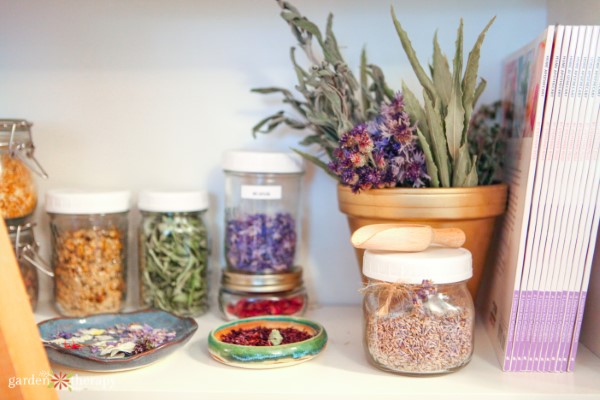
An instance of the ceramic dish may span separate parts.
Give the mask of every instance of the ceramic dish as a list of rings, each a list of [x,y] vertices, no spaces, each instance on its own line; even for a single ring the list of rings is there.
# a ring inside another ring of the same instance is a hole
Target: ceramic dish
[[[281,316],[265,316],[238,320],[223,325],[210,332],[208,339],[208,346],[209,352],[214,359],[225,364],[238,367],[258,369],[282,367],[294,365],[311,359],[318,355],[325,347],[327,342],[327,334],[323,326],[315,322],[300,318]],[[226,343],[220,340],[225,335],[234,329],[250,329],[257,327],[264,327],[274,329],[282,329],[290,327],[306,332],[314,336],[309,339],[299,342],[289,344],[273,346],[248,346]]]
[[[70,368],[87,371],[102,372],[120,371],[138,368],[148,365],[172,353],[185,344],[192,336],[198,328],[197,323],[191,318],[183,318],[161,310],[147,310],[138,312],[101,314],[80,318],[56,318],[44,321],[38,324],[38,328],[50,361]],[[81,329],[97,328],[101,329],[111,327],[119,324],[128,325],[134,323],[147,324],[154,328],[159,328],[175,332],[174,338],[155,348],[144,352],[123,358],[109,359],[96,355],[86,348],[75,349],[66,347],[60,344],[47,342],[54,339],[57,332],[74,333]]]

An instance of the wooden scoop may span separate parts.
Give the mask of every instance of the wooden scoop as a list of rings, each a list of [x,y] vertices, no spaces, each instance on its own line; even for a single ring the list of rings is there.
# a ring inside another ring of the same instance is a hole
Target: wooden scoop
[[[442,245],[447,247],[460,248],[464,243],[466,238],[464,233],[461,229],[455,228],[435,229],[428,225],[406,224],[375,224],[365,226],[360,228],[353,233],[351,240],[353,246],[362,249],[395,251],[416,252],[425,250],[432,244]]]

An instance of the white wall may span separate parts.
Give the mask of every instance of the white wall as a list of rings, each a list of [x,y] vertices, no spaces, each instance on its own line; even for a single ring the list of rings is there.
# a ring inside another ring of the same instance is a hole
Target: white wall
[[[205,188],[212,194],[210,219],[214,236],[215,269],[221,257],[223,178],[219,163],[223,150],[246,147],[285,149],[295,145],[301,136],[281,130],[278,134],[253,140],[249,130],[258,120],[279,108],[278,100],[249,93],[251,87],[279,85],[290,87],[295,83],[287,54],[294,40],[273,1],[208,0],[118,1],[64,0],[44,1],[0,0],[0,117],[25,118],[33,122],[37,156],[50,173],[50,180],[40,183],[41,192],[54,187],[127,188],[136,193],[143,188]],[[443,49],[451,56],[459,17],[465,20],[465,48],[470,49],[479,32],[493,15],[498,16],[484,44],[480,72],[489,82],[483,101],[494,101],[499,95],[499,72],[502,58],[543,32],[547,17],[545,0],[517,0],[397,1],[392,1],[422,60],[429,60],[433,32],[438,28]],[[359,302],[359,275],[344,216],[337,209],[335,185],[325,174],[310,167],[306,176],[303,252],[300,259],[306,270],[306,282],[313,301],[336,304]],[[389,15],[390,1],[332,0],[307,0],[294,3],[312,19],[322,25],[329,10],[334,11],[336,32],[351,67],[357,67],[361,46],[366,45],[371,60],[385,69],[390,83],[398,89],[403,78],[416,90],[415,80],[397,39]],[[37,213],[44,253],[48,253],[47,220],[43,211]],[[45,288],[51,283],[43,277]]]
[[[548,24],[554,24],[558,23],[562,24],[583,25],[595,25],[600,24],[600,1],[596,0],[547,0],[548,18]]]

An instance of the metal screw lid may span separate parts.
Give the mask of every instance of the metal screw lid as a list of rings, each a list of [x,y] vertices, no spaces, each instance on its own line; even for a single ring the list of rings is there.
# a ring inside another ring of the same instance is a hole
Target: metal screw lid
[[[230,270],[224,270],[222,277],[222,284],[224,288],[237,291],[255,293],[274,293],[287,291],[295,289],[303,285],[301,268],[296,268],[290,272],[273,274],[252,274],[235,272]]]

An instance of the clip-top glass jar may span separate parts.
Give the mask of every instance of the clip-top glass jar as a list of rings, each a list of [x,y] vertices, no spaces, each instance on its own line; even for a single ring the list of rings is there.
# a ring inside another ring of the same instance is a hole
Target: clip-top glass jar
[[[204,216],[208,208],[208,194],[202,191],[184,192],[153,192],[148,191],[140,193],[138,204],[142,217],[139,232],[140,251],[139,255],[140,267],[140,293],[142,305],[159,308],[179,315],[195,317],[200,315],[208,309],[207,292],[208,294],[207,274],[209,255],[209,242],[208,231],[204,221]]]
[[[11,223],[16,225],[21,223],[23,219],[34,212],[37,202],[37,194],[36,187],[31,171],[46,179],[48,175],[33,156],[34,150],[31,133],[32,124],[24,120],[0,120],[0,216],[7,220],[15,220]]]
[[[76,317],[99,313],[116,312],[123,310],[126,294],[128,214],[130,200],[130,193],[126,191],[102,192],[89,192],[73,190],[51,190],[46,193],[46,210],[50,217],[50,222],[52,245],[52,265],[54,272],[54,298],[57,309],[63,315]]]
[[[24,225],[8,225],[9,235],[18,264],[22,279],[31,304],[32,309],[35,309],[37,304],[39,291],[38,275],[36,266],[35,266],[38,248],[38,244],[35,240],[33,231],[34,223],[28,223]]]
[[[301,197],[301,179],[303,172],[302,158],[292,153],[237,151],[230,151],[224,154],[223,165],[225,172],[225,259],[229,270],[241,272],[263,274],[289,272],[296,266],[297,241],[300,236],[300,221],[299,208]]]
[[[276,315],[299,316],[305,312],[308,301],[307,294],[302,282],[302,270],[297,268],[289,272],[273,274],[256,274],[240,273],[224,270],[222,278],[222,286],[219,293],[219,305],[221,313],[226,320],[232,320],[243,318],[266,315]]]
[[[365,324],[365,344],[372,362],[381,369],[406,375],[442,374],[455,371],[468,363],[472,357],[475,313],[472,299],[465,283],[472,275],[472,259],[469,250],[433,246],[422,252],[406,253],[370,250],[364,251],[363,272],[368,279],[368,284],[363,290],[364,297],[363,301]]]

